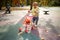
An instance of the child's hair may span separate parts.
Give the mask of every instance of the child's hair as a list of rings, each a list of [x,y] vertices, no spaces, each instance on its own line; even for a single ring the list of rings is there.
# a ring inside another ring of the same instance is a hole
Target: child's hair
[[[38,3],[37,2],[33,2],[33,6],[38,6]]]

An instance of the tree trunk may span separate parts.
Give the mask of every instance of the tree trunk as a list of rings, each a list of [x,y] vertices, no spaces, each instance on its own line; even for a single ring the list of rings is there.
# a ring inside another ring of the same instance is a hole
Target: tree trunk
[[[31,0],[30,6],[30,10],[32,10],[32,6],[33,0]]]
[[[0,11],[2,6],[2,4],[1,6],[2,2],[1,4],[2,0],[0,0]]]

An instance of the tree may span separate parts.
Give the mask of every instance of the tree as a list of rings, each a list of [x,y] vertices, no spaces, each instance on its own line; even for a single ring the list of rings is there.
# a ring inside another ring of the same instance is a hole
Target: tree
[[[29,0],[26,0],[27,5],[29,5]]]
[[[0,0],[0,9],[1,11],[2,4],[2,0]]]
[[[30,11],[32,8],[32,6],[33,0],[31,0],[30,7]]]

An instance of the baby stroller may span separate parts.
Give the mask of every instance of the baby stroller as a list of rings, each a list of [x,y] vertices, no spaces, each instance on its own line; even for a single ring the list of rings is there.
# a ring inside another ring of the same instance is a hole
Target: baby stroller
[[[31,16],[30,14],[26,16],[23,22],[23,27],[24,25],[23,29],[22,27],[19,28],[19,32],[23,32],[30,33],[32,26],[32,20],[33,16]]]

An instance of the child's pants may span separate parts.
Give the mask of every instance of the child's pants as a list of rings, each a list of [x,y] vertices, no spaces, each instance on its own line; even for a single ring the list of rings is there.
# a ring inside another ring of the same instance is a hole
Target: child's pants
[[[33,17],[33,21],[32,19],[33,23],[35,23],[37,26],[39,18],[40,17]]]
[[[7,9],[6,12],[7,14],[7,12],[10,13],[10,9]]]

